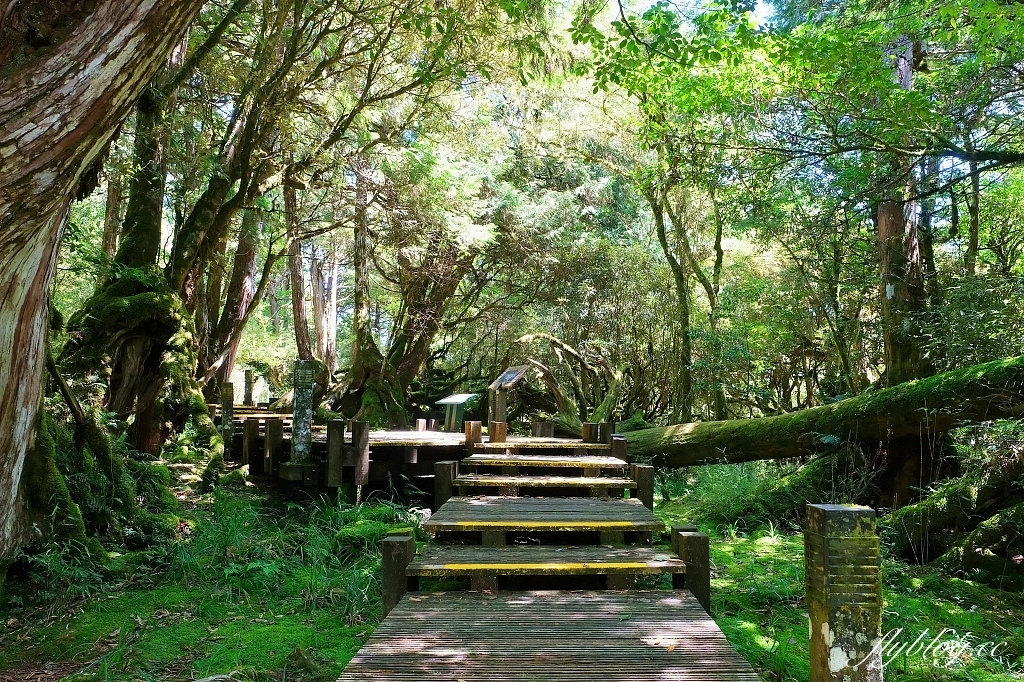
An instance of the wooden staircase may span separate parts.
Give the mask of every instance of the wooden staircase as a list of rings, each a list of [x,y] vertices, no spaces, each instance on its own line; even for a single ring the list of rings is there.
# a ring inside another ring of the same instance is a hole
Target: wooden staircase
[[[435,513],[421,525],[436,541],[417,550],[413,536],[386,537],[383,552],[383,623],[345,670],[340,682],[391,680],[522,680],[579,680],[595,674],[609,681],[656,680],[758,682],[758,676],[731,647],[708,613],[710,605],[709,539],[691,526],[672,528],[672,551],[651,547],[653,534],[665,528],[653,511],[653,468],[628,464],[611,445],[552,441],[539,445],[537,439],[474,445],[463,460],[435,463]],[[443,579],[468,583],[469,590],[419,591],[421,581]],[[671,574],[672,590],[636,590],[638,577],[656,578]]]

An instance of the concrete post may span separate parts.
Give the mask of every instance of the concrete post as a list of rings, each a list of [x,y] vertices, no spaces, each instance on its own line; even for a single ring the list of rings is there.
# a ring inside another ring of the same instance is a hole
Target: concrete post
[[[254,370],[248,369],[244,371],[244,392],[243,405],[248,406],[252,406],[255,404],[253,399],[254,381]]]
[[[293,378],[293,411],[291,463],[304,465],[310,462],[312,450],[312,435],[313,387],[316,362],[300,360],[295,363]]]
[[[881,586],[878,539],[874,509],[852,505],[807,505],[807,527],[805,533],[806,590],[810,622],[810,682],[881,682],[883,678],[881,654]]]
[[[221,387],[221,435],[224,442],[225,456],[227,460],[233,448],[234,436],[233,415],[234,393],[233,384],[229,382],[224,382]]]

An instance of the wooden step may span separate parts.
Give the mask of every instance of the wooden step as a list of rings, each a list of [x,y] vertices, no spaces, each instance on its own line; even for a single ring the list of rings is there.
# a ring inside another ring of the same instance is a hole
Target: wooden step
[[[474,454],[462,460],[463,465],[488,466],[503,466],[562,468],[608,469],[624,470],[628,465],[627,461],[618,458],[605,456],[541,455],[510,455]]]
[[[454,485],[464,487],[564,488],[600,488],[631,489],[636,488],[636,482],[631,479],[622,477],[548,476],[513,475],[495,474],[462,474],[453,480]]]
[[[611,444],[587,442],[573,439],[550,439],[529,437],[510,437],[500,442],[483,442],[475,444],[475,449],[479,451],[495,451],[528,449],[533,450],[561,450],[610,451],[612,448]]]
[[[480,532],[482,545],[504,546],[509,532],[535,533],[560,532],[598,532],[602,543],[623,544],[625,532],[635,533],[636,542],[650,544],[652,532],[664,529],[664,523],[636,498],[625,499],[475,496],[471,497],[453,497],[446,502],[428,519],[422,523],[422,528],[431,533]]]
[[[531,680],[570,682],[595,678],[617,682],[647,680],[686,682],[760,682],[760,677],[730,645],[721,630],[691,594],[685,591],[613,592],[583,592],[444,593],[406,595],[346,666],[339,682],[381,682],[453,680],[504,682]]]
[[[407,576],[428,577],[448,577],[482,575],[584,575],[685,573],[685,563],[669,551],[645,547],[566,547],[527,545],[500,547],[451,545],[424,547],[407,567]]]

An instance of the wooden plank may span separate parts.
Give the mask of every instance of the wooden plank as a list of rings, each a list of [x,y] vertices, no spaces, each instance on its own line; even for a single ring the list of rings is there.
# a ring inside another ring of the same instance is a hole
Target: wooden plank
[[[598,456],[550,455],[504,455],[478,454],[465,458],[463,462],[470,465],[489,466],[522,466],[545,467],[592,468],[626,469],[627,465],[625,461],[617,458]]]
[[[611,451],[612,445],[607,443],[586,443],[581,440],[536,438],[530,437],[509,437],[504,442],[485,442],[477,444],[476,451],[499,451],[507,449],[532,450],[567,450],[571,451],[584,448],[593,451]]]
[[[556,575],[561,574],[580,575],[622,573],[663,574],[685,572],[685,563],[669,552],[643,547],[606,548],[602,547],[566,547],[527,545],[500,547],[457,545],[424,547],[408,566],[407,574],[411,576],[447,577],[480,573],[494,573],[504,575]]]
[[[527,592],[407,594],[350,662],[338,682],[379,682],[459,680],[575,682],[596,678],[613,682],[652,680],[672,682],[760,682],[760,678],[729,644],[720,629],[688,592],[654,591],[644,592]]]
[[[586,488],[598,487],[607,488],[636,488],[636,483],[632,479],[620,477],[596,477],[547,476],[512,475],[495,474],[461,474],[454,480],[454,484],[462,486],[495,487],[504,486],[529,487],[563,487]]]
[[[445,531],[637,531],[660,531],[664,526],[663,522],[635,499],[559,498],[532,497],[514,498],[487,496],[453,497],[421,525],[428,532]]]

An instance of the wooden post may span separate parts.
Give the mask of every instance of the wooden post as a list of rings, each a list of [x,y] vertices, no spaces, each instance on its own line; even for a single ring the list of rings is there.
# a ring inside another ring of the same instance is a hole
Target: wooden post
[[[673,529],[672,545],[679,557],[685,564],[685,574],[684,583],[685,589],[689,590],[709,615],[711,608],[710,573],[710,556],[709,537],[702,533],[691,531],[677,531]]]
[[[415,424],[415,430],[418,432],[423,432],[427,431],[427,420],[423,418],[417,418]]]
[[[636,495],[643,505],[649,509],[653,510],[655,471],[653,466],[633,464],[630,465],[632,477],[637,484]]]
[[[248,406],[253,406],[254,404],[253,396],[254,382],[254,372],[250,369],[244,370],[244,390],[243,405]]]
[[[352,421],[351,425],[352,429],[352,445],[356,455],[355,474],[355,483],[358,487],[369,483],[369,467],[370,459],[369,436],[369,423],[365,421]]]
[[[599,442],[599,425],[596,423],[587,422],[582,424],[582,440],[586,443],[595,443]]]
[[[550,421],[534,421],[531,426],[531,432],[532,436],[550,438],[554,437],[554,422]]]
[[[328,422],[327,429],[327,462],[326,485],[333,488],[341,487],[343,483],[343,464],[345,421],[340,419],[335,419]]]
[[[435,463],[434,468],[435,504],[435,511],[451,498],[453,493],[453,481],[458,475],[458,461],[440,461]]]
[[[229,382],[224,382],[221,387],[221,435],[224,442],[225,459],[229,459],[233,448],[234,435],[233,414],[234,395],[233,384]]]
[[[672,524],[670,534],[670,541],[672,550],[677,556],[681,555],[682,550],[680,546],[679,537],[679,533],[696,533],[700,531],[696,525],[688,523]],[[685,573],[677,573],[672,575],[672,581],[673,589],[686,589]]]
[[[403,458],[403,463],[408,464],[416,464],[418,461],[418,449],[414,447],[407,446],[402,448]]]
[[[479,421],[467,421],[464,423],[465,433],[465,439],[466,457],[473,455],[475,445],[482,442],[482,423]]]
[[[439,431],[440,427],[439,426],[439,421],[436,419],[427,419],[427,431]]]
[[[264,442],[264,473],[268,475],[274,475],[282,457],[283,431],[283,420],[279,418],[269,418],[266,420]]]
[[[631,573],[611,573],[606,576],[606,588],[610,590],[630,590],[635,589],[636,583],[636,575]]]
[[[611,456],[627,461],[627,445],[624,434],[615,434],[612,436],[611,447]]]
[[[415,539],[411,536],[390,536],[382,539],[382,590],[383,614],[385,618],[390,612],[401,600],[408,588],[408,582],[406,574],[406,568],[415,556]]]
[[[496,443],[502,443],[507,441],[507,423],[502,421],[494,421],[489,424],[489,442]]]
[[[312,436],[313,386],[316,363],[312,361],[298,360],[295,364],[293,376],[293,410],[291,463],[304,465],[311,459],[312,445]]]
[[[249,465],[249,473],[253,475],[263,474],[263,459],[260,452],[260,427],[259,420],[255,418],[247,418],[243,423],[243,432],[242,463]]]
[[[612,425],[608,422],[601,422],[599,425],[599,443],[609,444],[612,442],[612,438],[614,434]]]
[[[807,601],[810,620],[810,682],[881,682],[883,678],[881,651],[881,584],[879,558],[879,539],[876,528],[875,511],[871,508],[852,505],[811,505],[807,505],[807,527],[805,533],[805,566]]]

